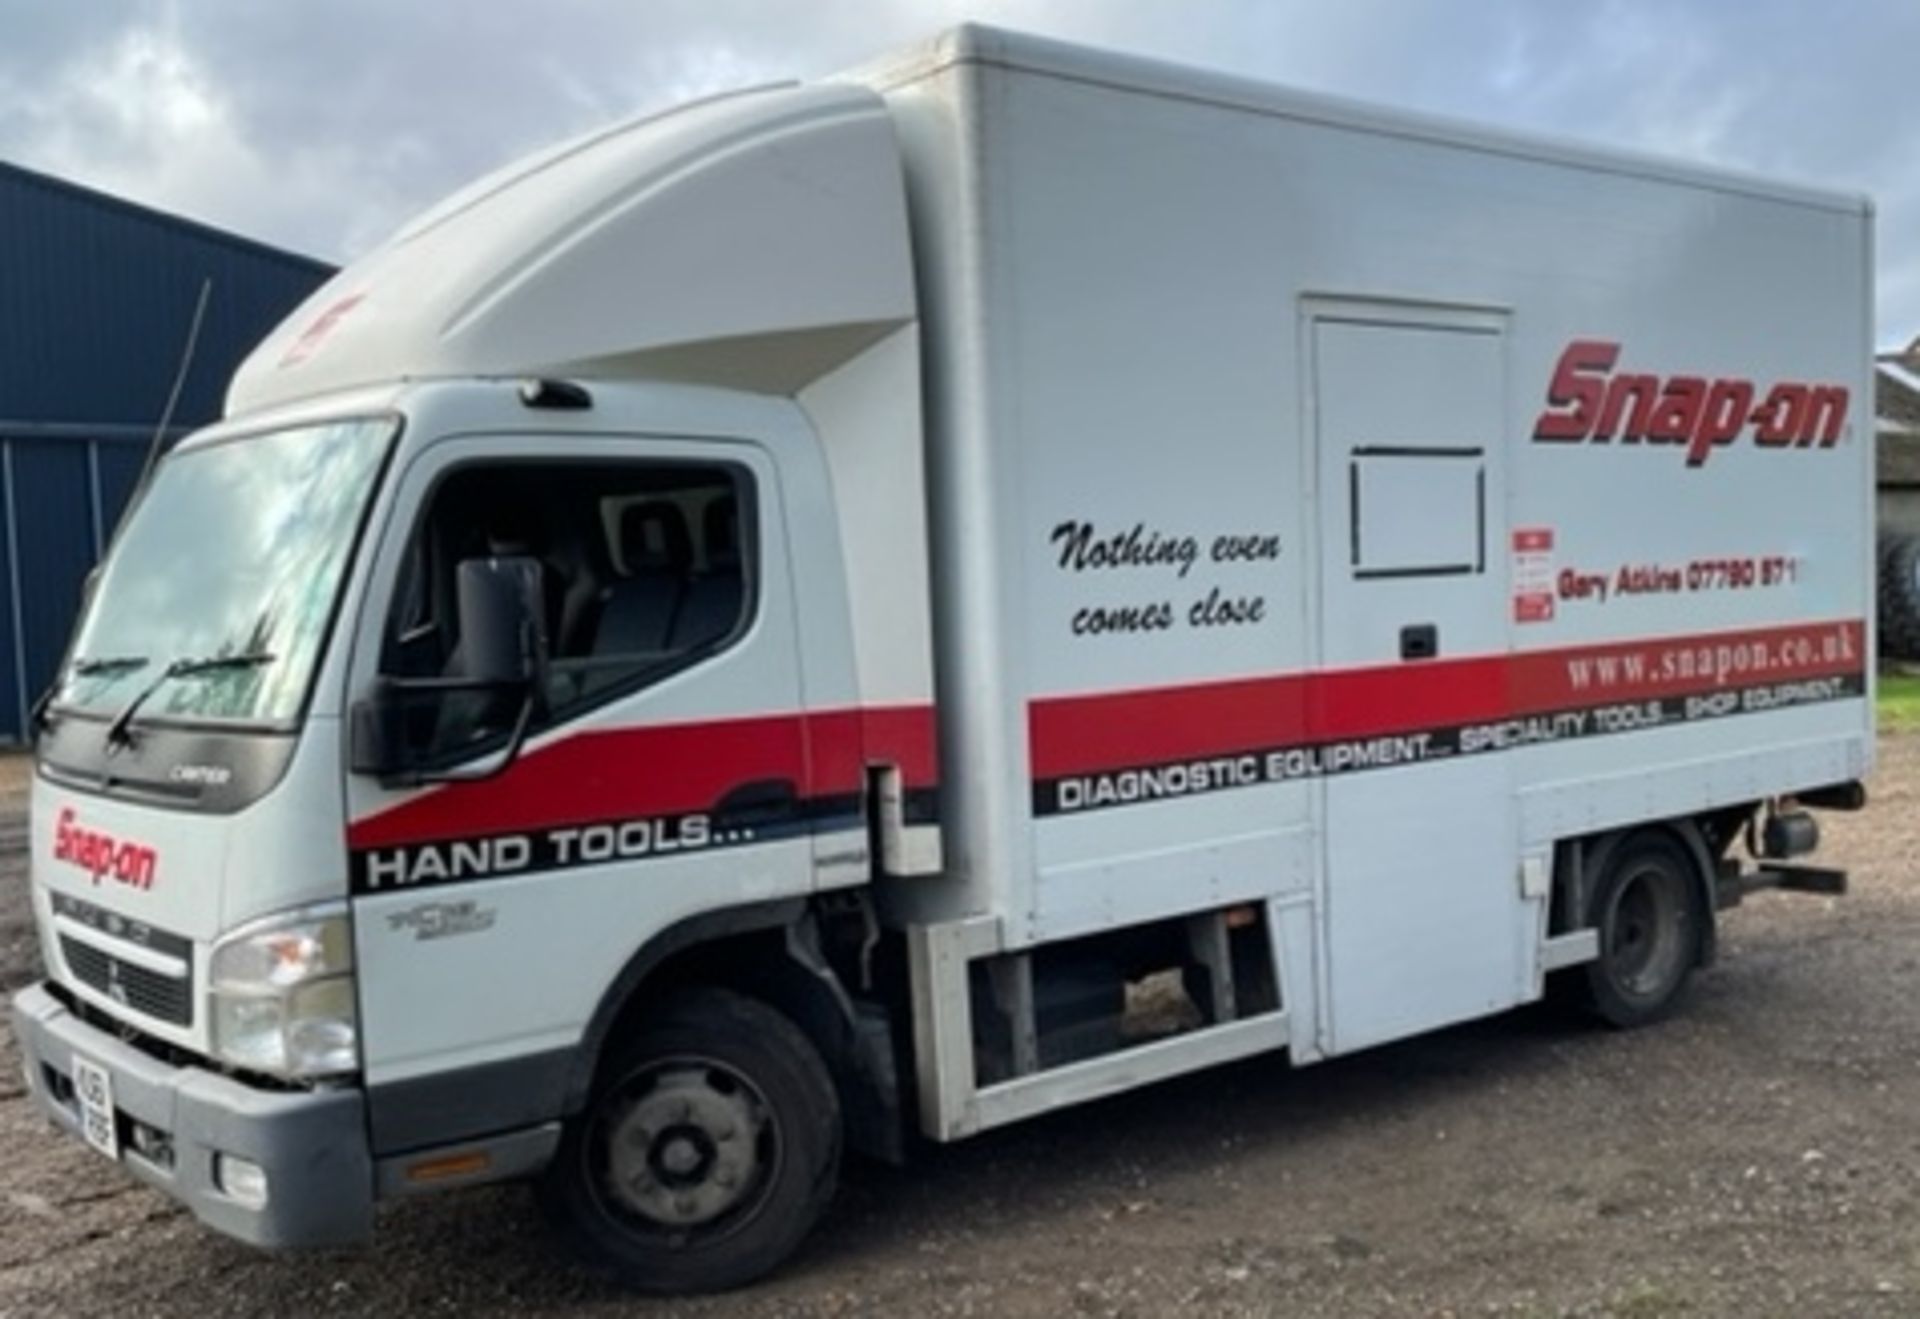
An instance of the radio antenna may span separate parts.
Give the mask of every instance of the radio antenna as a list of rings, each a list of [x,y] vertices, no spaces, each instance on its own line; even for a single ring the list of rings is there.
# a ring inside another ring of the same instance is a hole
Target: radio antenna
[[[202,281],[179,362],[164,408],[154,433],[135,491],[142,490],[150,477],[175,412],[195,355],[202,326],[210,298],[212,279],[207,275]]]

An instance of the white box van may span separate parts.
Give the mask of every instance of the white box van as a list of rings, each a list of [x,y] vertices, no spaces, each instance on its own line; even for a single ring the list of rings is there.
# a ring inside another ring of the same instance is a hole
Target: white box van
[[[164,460],[113,543],[38,731],[31,875],[48,976],[13,1005],[34,1096],[49,1116],[228,1234],[270,1246],[363,1239],[378,1198],[524,1175],[592,1254],[646,1289],[726,1287],[770,1269],[801,1240],[832,1192],[843,1143],[884,1157],[1260,1050],[1307,1063],[1527,1003],[1560,971],[1613,1024],[1658,1018],[1713,950],[1716,908],[1766,884],[1837,892],[1844,875],[1791,862],[1818,838],[1806,806],[1857,808],[1872,753],[1870,206],[1859,198],[1409,116],[971,26],[847,79],[727,94],[565,144],[471,186],[341,273],[260,347],[234,378],[227,417]]]

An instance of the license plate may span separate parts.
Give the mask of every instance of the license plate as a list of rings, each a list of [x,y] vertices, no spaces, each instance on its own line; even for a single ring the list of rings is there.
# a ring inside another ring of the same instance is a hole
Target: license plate
[[[72,1079],[79,1104],[81,1133],[88,1144],[109,1158],[118,1160],[118,1147],[111,1077],[103,1066],[76,1055],[72,1063]]]

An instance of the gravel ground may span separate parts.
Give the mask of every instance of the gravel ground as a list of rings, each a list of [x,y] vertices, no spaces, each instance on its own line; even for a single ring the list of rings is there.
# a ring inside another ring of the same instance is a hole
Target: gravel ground
[[[1722,919],[1723,957],[1672,1022],[1633,1034],[1581,1028],[1539,1008],[1298,1072],[1262,1059],[935,1151],[907,1172],[853,1167],[838,1205],[801,1257],[770,1283],[732,1296],[668,1304],[634,1300],[572,1270],[549,1248],[524,1190],[497,1188],[390,1207],[376,1245],[357,1253],[270,1258],[220,1239],[73,1143],[53,1138],[22,1101],[13,1038],[0,1028],[0,1315],[561,1314],[834,1315],[857,1314],[1490,1314],[1697,1315],[1920,1314],[1920,880],[1915,874],[1920,735],[1886,738],[1873,808],[1857,818],[1827,816],[1826,860],[1852,868],[1855,892],[1843,899],[1763,894]],[[36,975],[24,890],[18,766],[0,767],[0,989]]]

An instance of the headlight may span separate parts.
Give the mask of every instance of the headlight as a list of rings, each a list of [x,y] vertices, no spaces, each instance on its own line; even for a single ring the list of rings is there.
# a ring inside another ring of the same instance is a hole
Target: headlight
[[[351,924],[343,904],[279,914],[241,929],[215,945],[209,969],[213,1049],[220,1058],[241,1068],[291,1079],[307,1079],[353,1072],[359,1067]]]

